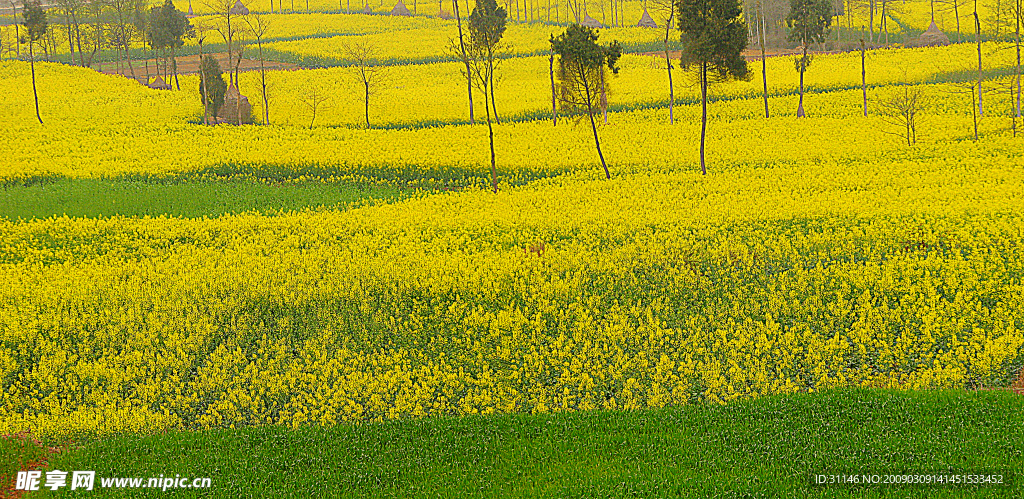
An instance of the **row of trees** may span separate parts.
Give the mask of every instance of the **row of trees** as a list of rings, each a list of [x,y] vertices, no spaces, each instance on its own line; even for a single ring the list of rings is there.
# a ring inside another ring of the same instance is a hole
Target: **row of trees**
[[[705,147],[707,130],[708,87],[711,83],[750,78],[750,71],[742,53],[747,47],[749,32],[739,0],[672,0],[668,21],[675,17],[682,44],[681,67],[694,76],[701,92],[701,127],[700,160],[702,173],[706,175]],[[608,112],[606,99],[608,72],[617,73],[616,61],[622,52],[617,43],[606,46],[597,45],[597,32],[573,23],[563,34],[551,38],[551,57],[552,121],[557,126],[559,110],[589,117],[598,155],[607,178],[610,173],[601,149],[594,116],[596,108]],[[483,0],[470,16],[468,41],[459,22],[459,41],[451,44],[465,64],[471,122],[473,118],[473,88],[485,93],[491,158],[492,188],[498,190],[491,113],[494,82],[494,54],[500,45],[506,13],[491,0]],[[813,59],[809,49],[816,44],[822,44],[830,36],[834,14],[831,0],[791,0],[786,20],[788,30],[787,41],[798,43],[803,50],[794,60],[795,69],[799,74],[799,98],[796,115],[804,117],[805,74]],[[879,103],[878,109],[884,120],[897,126],[909,145],[915,142],[918,117],[924,100],[920,91],[904,87],[903,93]],[[982,102],[984,80],[979,17],[974,13],[978,50],[978,78],[976,83],[959,85],[961,89],[970,92],[977,140],[977,117],[984,114]],[[1013,129],[1016,134],[1016,119],[1021,116],[1021,76],[1020,45],[1018,36],[1015,75],[1008,88],[1015,96]],[[672,65],[669,55],[670,30],[666,27],[665,44],[669,90],[669,121],[673,121]],[[770,117],[763,34],[758,43],[762,51],[762,71],[765,118]],[[866,43],[861,39],[863,114],[868,115],[865,57]],[[554,57],[558,56],[558,70],[554,70]]]
[[[101,51],[112,50],[117,54],[117,64],[130,63],[127,54],[134,45],[146,45],[149,31],[149,7],[145,0],[58,0],[48,13],[49,21],[53,29],[48,29],[38,44],[47,60],[52,59],[58,51],[61,43],[65,43],[68,50],[70,63],[92,67]],[[22,56],[19,44],[9,44],[3,48],[5,53],[18,57]],[[29,7],[18,5],[11,0],[11,7],[17,15]],[[20,38],[19,27],[15,24],[14,29],[15,39]]]

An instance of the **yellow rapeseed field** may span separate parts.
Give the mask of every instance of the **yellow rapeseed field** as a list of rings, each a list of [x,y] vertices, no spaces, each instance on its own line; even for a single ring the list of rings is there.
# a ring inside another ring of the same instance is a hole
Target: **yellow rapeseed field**
[[[382,128],[361,130],[356,85],[344,69],[273,73],[272,126],[201,126],[195,78],[183,77],[183,91],[153,91],[123,78],[45,63],[36,65],[44,125],[36,124],[25,62],[0,62],[0,119],[8,126],[0,150],[0,177],[8,187],[45,177],[184,178],[189,176],[278,174],[298,182],[370,182],[401,186],[457,187],[387,204],[262,215],[251,213],[199,219],[114,217],[0,221],[0,433],[27,430],[54,437],[271,424],[294,426],[437,415],[642,408],[846,386],[925,388],[995,386],[1024,361],[1024,260],[1024,177],[1021,138],[1009,132],[1009,95],[988,94],[978,142],[974,141],[969,99],[945,82],[970,69],[971,46],[870,53],[871,115],[860,116],[859,54],[818,56],[808,74],[807,119],[796,119],[792,59],[771,60],[771,119],[763,118],[759,79],[715,86],[710,111],[708,177],[696,167],[700,109],[681,75],[674,124],[668,124],[662,60],[629,55],[612,84],[612,114],[597,128],[614,178],[603,180],[588,123],[550,122],[545,57],[503,61],[497,106],[509,120],[495,127],[500,191],[486,191],[489,168],[486,125],[465,125],[464,88],[454,63],[397,67],[372,113]],[[905,82],[926,92],[917,144],[909,147],[878,114],[877,103],[901,91]],[[334,99],[310,129],[297,92],[319,82]],[[1010,53],[985,46],[991,68],[1008,68]],[[252,74],[243,76],[243,91],[257,101]]]

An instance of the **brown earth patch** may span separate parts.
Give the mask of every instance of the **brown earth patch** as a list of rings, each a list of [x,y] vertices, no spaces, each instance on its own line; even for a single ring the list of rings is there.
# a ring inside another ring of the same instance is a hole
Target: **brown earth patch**
[[[147,75],[155,78],[162,70],[156,58],[146,60],[132,60],[135,78],[144,79]],[[123,60],[120,64],[113,62],[104,62],[92,67],[105,74],[119,74],[128,78],[132,78],[132,71]],[[177,62],[178,74],[194,74],[199,72],[199,55],[177,56]],[[299,70],[299,66],[295,64],[276,61],[264,61],[265,70]],[[239,66],[239,72],[251,71],[260,69],[260,60],[243,58]],[[226,51],[212,54],[218,61],[223,71],[227,72],[229,65]],[[168,83],[173,83],[173,76],[171,76]]]
[[[781,57],[799,55],[801,51],[794,49],[768,49],[765,53],[765,57]],[[759,49],[747,49],[742,52],[743,57],[749,61],[761,59],[761,53]],[[639,55],[659,57],[664,58],[666,53],[663,51],[650,52],[640,53]],[[681,57],[681,51],[669,51],[670,58],[677,60]],[[839,51],[814,51],[813,55],[840,53]]]
[[[51,447],[46,446],[27,432],[20,433],[0,435],[0,438],[18,440],[31,444],[40,449],[42,453],[41,457],[24,463],[16,463],[7,462],[1,463],[4,469],[11,469],[16,468],[9,477],[0,472],[0,499],[21,499],[26,491],[15,490],[17,471],[41,471],[46,469],[50,458],[64,450],[63,446]],[[17,456],[4,456],[4,459],[17,459]]]

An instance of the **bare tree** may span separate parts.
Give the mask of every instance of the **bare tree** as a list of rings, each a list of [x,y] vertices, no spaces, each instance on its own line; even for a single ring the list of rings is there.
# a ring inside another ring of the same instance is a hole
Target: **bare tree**
[[[1015,118],[1021,118],[1021,34],[1022,22],[1024,22],[1024,1],[1020,0],[1014,0],[1013,13],[1015,21],[1015,34],[1014,38],[1016,57],[1014,71],[1014,82],[1016,86],[1015,96]],[[1016,120],[1014,120],[1014,133],[1016,136]]]
[[[975,21],[978,61],[978,90],[977,94],[978,116],[984,116],[983,105],[983,90],[982,85],[983,81],[982,62],[982,45],[980,21],[977,10],[977,0],[975,0],[975,11],[973,15]]]
[[[665,35],[663,41],[663,51],[666,62],[666,67],[668,80],[669,100],[669,116],[670,124],[674,124],[674,88],[672,74],[673,67],[670,52],[670,35],[673,27],[673,23],[675,16],[674,0],[653,0],[653,9],[659,17],[664,17]]]
[[[259,52],[260,68],[260,76],[261,94],[263,102],[264,125],[269,125],[269,113],[267,91],[266,74],[262,44],[263,39],[271,24],[270,18],[262,14],[257,13],[244,16],[245,20],[256,40]]]
[[[978,108],[976,104],[976,96],[978,88],[974,82],[957,82],[948,84],[948,93],[962,95],[970,95],[970,101],[969,108],[971,113],[973,124],[973,140],[976,141],[979,139],[979,123]]]
[[[359,79],[364,91],[364,115],[366,128],[370,129],[369,109],[370,96],[375,93],[388,75],[388,67],[377,63],[380,55],[376,47],[366,40],[361,40],[354,43],[346,44],[343,49],[346,56],[353,64],[349,67]]]
[[[866,86],[866,56],[865,43],[863,38],[860,39],[862,70],[862,89],[863,111],[863,116],[868,117],[868,106]]]
[[[305,93],[300,97],[300,101],[311,111],[311,119],[309,128],[312,129],[316,116],[317,110],[328,106],[330,99],[330,93],[325,90],[319,83],[314,83],[307,88]]]
[[[106,0],[106,4],[113,10],[113,25],[110,30],[110,37],[113,44],[122,55],[122,58],[126,63],[132,75],[133,80],[137,78],[134,68],[132,64],[129,50],[133,39],[136,35],[136,10],[141,7],[142,3],[140,0]]]
[[[903,85],[893,96],[878,103],[878,111],[883,121],[896,128],[893,130],[882,130],[888,133],[903,137],[909,147],[916,143],[917,126],[919,122],[919,116],[924,104],[924,89],[918,86]]]
[[[1011,77],[996,83],[995,86],[997,92],[1006,94],[1011,105],[1008,114],[1010,118],[1010,130],[1015,138],[1017,135],[1017,123],[1019,115],[1017,113],[1017,107],[1014,98],[1016,90],[1016,79]]]
[[[16,57],[20,57],[20,42],[21,38],[20,29],[20,23],[16,22],[14,23],[15,33],[15,37],[14,46],[15,44]],[[12,10],[12,14],[15,19],[17,19],[18,13],[18,6],[15,0],[9,0]]]
[[[950,11],[953,13],[956,23],[957,41],[962,43],[963,39],[960,20],[959,7],[963,0],[936,0],[943,6],[941,10]]]
[[[770,117],[769,111],[767,78],[766,61],[766,23],[762,3],[758,0],[757,5],[757,12],[760,23],[760,29],[758,29],[759,38],[759,47],[761,52],[762,72],[763,94],[763,101],[766,119]]]
[[[458,0],[453,0],[453,4],[457,21],[459,36],[458,50],[457,53],[460,59],[464,64],[464,74],[467,79],[467,87],[469,102],[469,113],[470,123],[474,125],[473,100],[472,95],[473,81],[469,58],[466,48],[465,40]]]
[[[218,21],[214,24],[210,25],[211,28],[219,33],[227,45],[227,59],[232,66],[235,59],[234,54],[234,40],[238,30],[237,26],[233,26],[232,22],[236,17],[248,14],[248,8],[236,9],[234,0],[207,0],[206,7],[212,12],[212,16]],[[237,87],[237,82],[232,75],[229,75],[229,86],[234,83]]]
[[[79,65],[84,65],[84,59],[81,53],[81,36],[78,18],[84,6],[84,0],[58,0],[57,5],[64,15],[70,53],[72,63],[74,63],[74,58],[76,51],[76,40],[78,49],[79,61]]]

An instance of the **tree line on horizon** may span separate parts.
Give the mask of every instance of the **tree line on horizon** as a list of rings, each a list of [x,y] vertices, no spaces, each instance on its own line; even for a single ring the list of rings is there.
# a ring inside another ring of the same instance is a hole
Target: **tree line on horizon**
[[[232,0],[210,0],[217,22],[192,23],[168,0],[163,5],[150,8],[142,24],[147,44],[162,55],[164,74],[173,73],[177,83],[175,50],[183,45],[185,37],[197,37],[201,54],[199,92],[204,108],[204,123],[210,123],[222,104],[226,88],[238,87],[238,73],[244,47],[237,39],[241,32],[254,36],[259,50],[263,124],[270,124],[262,44],[269,25],[268,17],[239,8]],[[675,24],[665,23],[665,51],[669,98],[669,122],[673,123],[672,63],[668,46],[672,28],[678,30],[681,49],[679,59],[680,67],[694,78],[701,91],[701,123],[700,162],[702,173],[706,175],[705,148],[707,129],[708,87],[714,83],[749,79],[751,74],[742,52],[748,47],[750,29],[745,20],[741,0],[659,0],[672,8],[669,19],[675,18]],[[597,30],[574,23],[550,38],[549,66],[553,125],[557,127],[560,115],[589,119],[597,153],[607,178],[612,176],[601,148],[595,115],[599,110],[607,124],[607,96],[610,76],[618,73],[621,47],[617,41],[599,46]],[[473,90],[483,93],[489,145],[492,187],[497,192],[498,184],[493,124],[501,124],[494,96],[495,69],[501,62],[509,13],[494,0],[479,0],[468,16],[464,16],[454,2],[458,39],[452,38],[449,49],[462,64],[469,105],[469,122],[475,123]],[[793,63],[799,75],[799,99],[795,116],[804,117],[804,76],[813,59],[810,47],[824,43],[833,28],[833,0],[791,0],[786,22],[788,40],[802,48]],[[351,68],[362,83],[366,128],[370,128],[370,96],[386,77],[386,69],[378,64],[375,48],[365,42],[346,45],[346,52],[354,62]],[[900,129],[909,146],[916,141],[916,119],[923,103],[922,94],[905,89],[904,95],[880,104],[879,110]],[[18,43],[28,45],[37,120],[42,124],[36,87],[34,47],[48,33],[47,14],[37,0],[26,0],[22,13],[25,33]],[[984,115],[980,16],[975,11],[975,31],[978,50],[978,76],[976,84],[963,86],[963,91],[970,91],[977,140],[977,118]],[[207,33],[218,32],[228,46],[228,83],[223,82],[221,66],[212,56],[202,53]],[[1021,13],[1018,9],[1016,38],[1017,60],[1015,71],[1016,101],[1013,131],[1020,113],[1021,76],[1020,37]],[[302,99],[312,110],[311,128],[315,121],[317,108],[325,102],[328,93],[312,87],[311,94]],[[761,63],[765,117],[770,117],[763,37],[758,43],[762,52]],[[860,43],[864,116],[868,114],[864,61],[866,43],[862,37]],[[74,38],[68,29],[69,44],[74,47]],[[242,124],[240,112],[237,124]]]

